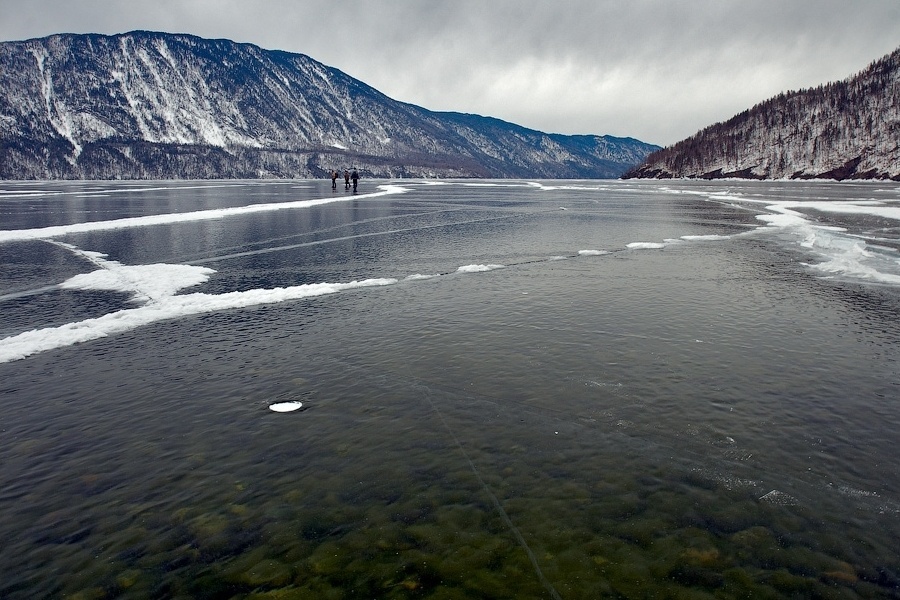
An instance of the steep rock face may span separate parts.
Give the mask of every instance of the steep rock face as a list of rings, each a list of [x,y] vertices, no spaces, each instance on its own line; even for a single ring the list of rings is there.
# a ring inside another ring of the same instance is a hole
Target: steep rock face
[[[739,114],[726,122],[713,125],[674,145],[651,154],[643,164],[627,173],[624,177],[664,178],[673,177],[709,178],[732,177],[757,178],[900,179],[900,48],[847,80],[804,90],[782,94]]]
[[[173,34],[135,32],[114,36],[88,35],[57,35],[29,41],[0,43],[0,179],[57,178],[201,178],[320,177],[332,168],[358,167],[371,176],[549,177],[617,177],[658,147],[628,138],[549,135],[491,118],[455,113],[439,113],[393,100],[344,73],[299,54],[265,50],[252,45]]]

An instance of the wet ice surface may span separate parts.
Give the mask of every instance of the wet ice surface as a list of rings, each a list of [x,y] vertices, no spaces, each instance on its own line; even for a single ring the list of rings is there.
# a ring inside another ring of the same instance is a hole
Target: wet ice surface
[[[896,596],[900,562],[895,551],[900,505],[897,411],[898,191],[896,184],[686,182],[392,182],[387,189],[370,182],[356,197],[332,192],[327,182],[185,182],[152,184],[9,184],[0,193],[0,384],[6,408],[0,441],[2,596],[94,595],[228,597],[276,591],[352,597],[416,597],[453,592],[472,596],[568,598],[729,592],[736,596],[844,593],[868,598]]]

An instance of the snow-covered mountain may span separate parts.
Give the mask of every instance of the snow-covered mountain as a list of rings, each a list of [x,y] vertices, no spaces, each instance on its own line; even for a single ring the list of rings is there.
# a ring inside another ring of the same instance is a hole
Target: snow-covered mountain
[[[624,177],[664,178],[675,177],[708,178],[734,177],[753,178],[900,179],[900,48],[848,79],[815,88],[781,94],[739,114],[726,122],[713,125],[685,140],[651,154],[643,164],[628,173]]]
[[[358,167],[370,177],[420,176],[590,178],[617,177],[659,147],[628,138],[550,135],[491,118],[459,113],[436,112],[393,100],[342,72],[300,54],[265,50],[253,45],[165,33],[135,32],[114,36],[66,34],[19,42],[0,43],[0,179],[210,178],[320,177],[334,168]]]

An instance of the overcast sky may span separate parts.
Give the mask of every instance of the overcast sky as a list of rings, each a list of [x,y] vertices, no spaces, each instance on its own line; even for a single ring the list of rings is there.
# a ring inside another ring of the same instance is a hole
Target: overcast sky
[[[184,33],[256,44],[262,47],[302,53],[361,80],[393,98],[435,110],[449,110],[493,116],[544,132],[627,136],[662,145],[671,144],[781,92],[845,78],[900,46],[900,0],[262,0],[0,0],[0,41],[21,40],[58,33],[121,33],[137,29]]]

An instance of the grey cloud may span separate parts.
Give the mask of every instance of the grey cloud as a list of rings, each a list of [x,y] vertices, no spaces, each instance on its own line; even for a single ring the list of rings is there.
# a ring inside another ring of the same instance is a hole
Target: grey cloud
[[[535,0],[330,0],[246,2],[238,0],[160,0],[150,3],[109,0],[0,0],[0,39],[15,40],[61,32],[117,33],[135,29],[163,30],[254,43],[265,48],[301,52],[360,79],[395,98],[437,110],[456,110],[490,115],[548,132],[629,135],[654,143],[670,144],[777,93],[845,77],[897,47],[900,42],[900,3],[895,0],[862,0],[852,3],[835,0],[629,0],[561,0],[552,3]]]

